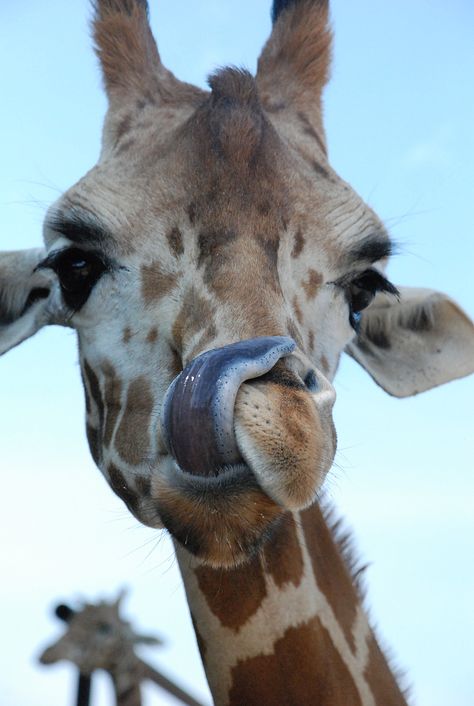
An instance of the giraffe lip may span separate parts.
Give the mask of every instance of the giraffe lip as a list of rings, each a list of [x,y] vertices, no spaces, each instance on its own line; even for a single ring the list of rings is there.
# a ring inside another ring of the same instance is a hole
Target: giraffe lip
[[[211,477],[218,475],[227,467],[243,463],[235,438],[233,421],[235,400],[239,388],[244,381],[259,377],[270,371],[281,358],[291,354],[296,345],[291,338],[275,336],[249,339],[208,351],[194,359],[170,385],[164,399],[162,417],[162,427],[168,450],[182,470],[197,476]]]

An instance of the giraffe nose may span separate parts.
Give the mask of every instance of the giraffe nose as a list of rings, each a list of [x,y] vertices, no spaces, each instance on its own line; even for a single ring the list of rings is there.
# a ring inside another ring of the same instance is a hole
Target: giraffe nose
[[[295,342],[290,337],[276,336],[249,339],[208,351],[194,359],[171,384],[164,398],[162,414],[162,426],[168,449],[182,470],[200,476],[217,476],[222,468],[242,461],[234,436],[234,406],[239,387],[247,380],[258,378],[271,370],[280,359],[291,354],[295,348]]]

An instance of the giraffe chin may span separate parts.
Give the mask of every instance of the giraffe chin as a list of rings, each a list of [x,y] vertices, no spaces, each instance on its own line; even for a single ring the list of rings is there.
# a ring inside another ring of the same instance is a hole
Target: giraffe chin
[[[158,474],[153,478],[151,491],[162,522],[173,538],[204,563],[215,568],[231,568],[250,560],[271,535],[279,520],[285,513],[285,508],[274,501],[262,490],[249,467],[243,463],[223,468],[218,476],[203,478],[182,471],[173,464],[174,468],[168,467],[167,472]]]

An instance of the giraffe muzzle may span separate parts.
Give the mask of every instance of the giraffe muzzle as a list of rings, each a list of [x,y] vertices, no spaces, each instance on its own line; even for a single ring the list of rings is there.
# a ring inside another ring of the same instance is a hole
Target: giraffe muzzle
[[[295,348],[295,343],[290,337],[276,336],[249,339],[208,351],[195,358],[171,384],[165,396],[162,414],[162,428],[169,451],[182,470],[197,476],[216,476],[224,468],[243,461],[236,442],[234,428],[234,407],[238,390],[245,381],[260,377],[271,370],[280,359],[291,354]]]

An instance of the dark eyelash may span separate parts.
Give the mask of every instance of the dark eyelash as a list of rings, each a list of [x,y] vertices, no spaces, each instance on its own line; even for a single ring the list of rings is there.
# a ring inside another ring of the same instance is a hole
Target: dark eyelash
[[[54,269],[56,265],[60,263],[62,257],[67,254],[76,254],[78,256],[94,258],[103,264],[104,269],[109,271],[113,269],[113,264],[108,258],[93,250],[84,250],[74,247],[67,246],[54,251],[47,255],[47,257],[39,263],[35,269],[37,270],[42,269]]]
[[[400,296],[399,290],[387,279],[378,271],[373,269],[370,269],[341,286],[347,287],[349,284],[369,291],[375,294],[377,292],[385,292],[393,295],[399,298]]]
[[[345,290],[352,285],[358,286],[359,288],[368,290],[374,293],[379,292],[386,292],[399,298],[400,294],[398,289],[385,277],[377,270],[373,269],[368,269],[358,274],[352,273],[345,275],[339,279],[327,283]]]

